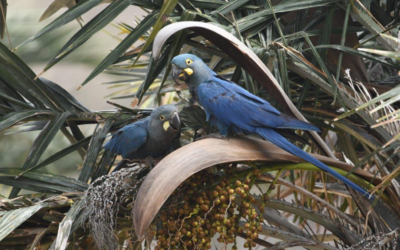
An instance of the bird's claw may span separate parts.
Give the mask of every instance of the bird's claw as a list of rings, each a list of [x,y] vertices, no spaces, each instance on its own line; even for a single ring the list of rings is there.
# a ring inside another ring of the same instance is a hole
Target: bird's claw
[[[153,169],[157,162],[156,161],[153,157],[149,156],[144,159],[144,163],[149,167],[150,171]]]
[[[131,160],[127,159],[123,159],[125,160],[130,163],[125,164],[130,167],[136,164],[143,164],[147,165],[150,169],[150,170],[157,164],[160,159],[156,159],[150,156],[148,156],[144,159],[133,159]]]
[[[149,156],[147,157],[142,161],[149,167],[150,171],[151,170],[155,167],[162,158],[163,157],[155,158],[154,158],[150,156]]]

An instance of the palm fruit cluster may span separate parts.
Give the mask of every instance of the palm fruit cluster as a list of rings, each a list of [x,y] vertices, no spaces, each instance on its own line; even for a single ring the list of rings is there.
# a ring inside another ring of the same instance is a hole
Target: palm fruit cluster
[[[255,208],[255,199],[250,193],[251,186],[255,177],[254,173],[250,173],[243,177],[238,178],[239,175],[232,174],[233,168],[229,168],[227,172],[215,174],[206,171],[202,171],[192,176],[181,184],[179,188],[175,190],[168,203],[161,212],[159,220],[155,224],[155,230],[154,234],[157,242],[156,250],[167,249],[211,249],[211,239],[216,235],[218,242],[225,244],[233,243],[232,249],[237,249],[237,245],[236,238],[239,236],[246,239],[244,246],[246,248],[251,248],[256,246],[254,240],[258,238],[258,234],[262,229],[261,225],[263,218],[261,214],[258,214]],[[228,179],[226,176],[236,176],[235,178]]]

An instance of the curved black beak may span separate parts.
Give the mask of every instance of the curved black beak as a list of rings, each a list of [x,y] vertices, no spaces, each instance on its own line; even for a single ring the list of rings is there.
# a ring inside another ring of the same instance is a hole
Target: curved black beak
[[[186,80],[186,76],[182,69],[181,69],[172,63],[171,74],[174,81],[177,85],[181,86],[182,82],[184,82]]]
[[[181,124],[178,113],[176,111],[173,116],[170,120],[170,126],[173,130],[177,131],[180,130]]]

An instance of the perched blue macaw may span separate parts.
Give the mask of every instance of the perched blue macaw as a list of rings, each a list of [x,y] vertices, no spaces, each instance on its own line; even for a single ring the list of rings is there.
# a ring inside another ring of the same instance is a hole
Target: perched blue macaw
[[[208,67],[201,59],[194,55],[190,54],[182,54],[173,58],[172,62],[172,77],[178,85],[183,81],[187,84],[194,100],[196,100],[205,110],[207,117],[213,124],[217,125],[222,136],[227,136],[228,132],[244,133],[246,134],[255,133],[279,147],[313,164],[364,195],[368,195],[368,192],[330,168],[309,154],[294,145],[276,131],[278,129],[299,129],[313,131],[321,131],[315,126],[285,115],[270,105],[267,101],[256,96],[234,83],[227,80],[219,76]]]
[[[174,139],[179,138],[180,134],[181,123],[179,117],[177,108],[173,105],[163,105],[153,110],[150,116],[128,125],[118,130],[108,142],[104,146],[105,149],[122,156],[124,160],[128,160],[130,161],[144,159],[148,157],[156,158],[164,156],[171,150]],[[114,171],[118,170],[123,166],[122,163],[129,163],[124,161],[118,165]]]

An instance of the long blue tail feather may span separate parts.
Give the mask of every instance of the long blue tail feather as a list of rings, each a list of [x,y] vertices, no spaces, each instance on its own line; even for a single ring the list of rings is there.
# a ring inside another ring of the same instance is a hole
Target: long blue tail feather
[[[311,124],[294,118],[281,114],[279,118],[284,119],[285,123],[284,126],[275,127],[281,129],[281,128],[286,129],[284,128],[291,129],[299,129],[303,130],[320,132],[320,129],[314,125]]]
[[[309,154],[291,143],[289,141],[274,130],[269,128],[257,128],[256,132],[265,139],[269,141],[284,150],[309,162],[313,164],[322,170],[328,173],[337,179],[341,181],[355,190],[359,192],[364,196],[372,200],[374,199],[374,196],[370,195],[367,191],[362,188],[346,178],[330,168],[326,165]]]

